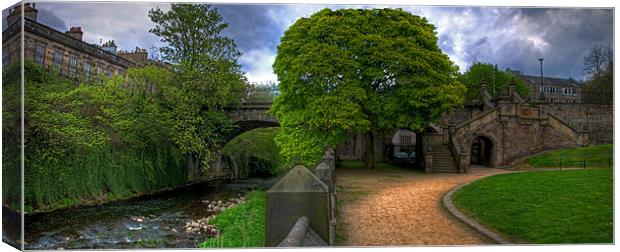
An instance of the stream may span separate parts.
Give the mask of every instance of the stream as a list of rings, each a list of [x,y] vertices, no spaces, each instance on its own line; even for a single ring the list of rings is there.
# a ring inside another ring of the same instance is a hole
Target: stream
[[[220,212],[219,207],[209,207],[209,204],[217,204],[220,200],[222,205],[237,203],[244,199],[245,192],[252,189],[265,189],[270,187],[278,178],[264,179],[244,179],[231,183],[218,185],[202,183],[156,194],[96,206],[72,208],[46,213],[27,215],[25,220],[26,244],[25,248],[30,250],[51,249],[111,249],[134,248],[195,248],[208,237],[217,235],[218,230],[188,227],[200,224],[206,224],[207,218]]]

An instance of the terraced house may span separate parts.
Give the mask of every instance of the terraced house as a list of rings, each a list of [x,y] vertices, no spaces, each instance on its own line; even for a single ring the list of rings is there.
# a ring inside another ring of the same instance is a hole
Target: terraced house
[[[79,27],[72,27],[66,32],[59,31],[37,21],[38,12],[34,3],[24,3],[23,8],[24,21],[23,28],[24,50],[24,58],[31,61],[47,70],[51,70],[78,81],[88,81],[97,80],[104,76],[123,75],[129,67],[146,65],[148,56],[146,50],[137,48],[133,51],[117,51],[117,47],[114,41],[108,41],[101,45],[91,44],[83,40],[83,30]],[[22,36],[21,4],[12,8],[7,18],[7,27],[3,32],[3,68],[8,67],[11,63],[19,62]]]
[[[569,104],[581,102],[581,86],[575,79],[568,79],[548,77],[543,77],[541,82],[541,76],[525,75],[518,71],[511,71],[527,84],[530,89],[531,94],[536,95],[538,99],[550,103]]]

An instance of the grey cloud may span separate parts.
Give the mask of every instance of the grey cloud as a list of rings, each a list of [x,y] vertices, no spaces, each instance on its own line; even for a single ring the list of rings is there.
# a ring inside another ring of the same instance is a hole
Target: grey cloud
[[[66,23],[53,12],[47,9],[39,9],[38,14],[38,20],[41,22],[58,30],[63,31],[68,29]]]
[[[475,60],[497,64],[502,68],[518,69],[526,73],[537,74],[539,70],[537,58],[545,57],[545,74],[549,76],[582,78],[582,59],[590,47],[596,43],[612,46],[613,40],[613,9],[554,8],[441,7],[390,6],[396,8],[401,7],[426,18],[437,27],[438,42],[441,49],[464,70]],[[158,5],[163,9],[169,8],[167,3],[55,3],[41,2],[36,5],[40,10],[41,20],[49,25],[60,28],[68,26],[79,25],[85,29],[85,39],[92,43],[100,40],[115,39],[122,49],[131,49],[137,46],[148,48],[161,43],[158,38],[147,31],[154,26],[147,16],[148,10]],[[234,39],[241,51],[257,62],[268,62],[264,57],[272,57],[283,33],[297,18],[308,15],[325,7],[336,8],[344,8],[348,6],[300,5],[248,5],[216,4],[215,6],[230,25],[224,34]],[[256,71],[257,65],[243,65],[246,71]],[[375,8],[383,6],[362,6],[366,8]],[[262,68],[269,72],[269,67]]]
[[[279,42],[279,38],[283,33],[283,27],[279,27],[268,14],[268,10],[275,7],[271,5],[215,5],[225,21],[229,23],[229,28],[224,31],[224,35],[226,35],[233,38],[238,46],[243,51],[248,52],[254,49],[263,48],[271,48],[275,50],[275,48]]]

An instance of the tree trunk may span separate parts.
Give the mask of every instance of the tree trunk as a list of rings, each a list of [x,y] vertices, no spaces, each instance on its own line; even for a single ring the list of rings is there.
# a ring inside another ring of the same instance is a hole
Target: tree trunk
[[[369,131],[365,133],[365,148],[364,163],[364,167],[368,169],[375,169],[376,167],[376,162],[374,146],[374,136],[372,131]]]
[[[416,139],[415,150],[416,155],[415,160],[415,167],[419,169],[425,169],[422,165],[423,154],[425,150],[423,150],[424,146],[423,137],[424,132],[416,132],[415,135]]]

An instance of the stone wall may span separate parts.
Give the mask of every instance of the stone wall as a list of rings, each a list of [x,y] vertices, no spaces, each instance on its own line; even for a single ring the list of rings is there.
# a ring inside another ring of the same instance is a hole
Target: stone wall
[[[337,145],[336,151],[337,158],[341,160],[362,160],[364,156],[365,142],[365,138],[364,134],[360,133],[350,132],[348,138],[347,142]],[[384,153],[385,145],[391,143],[391,136],[383,136],[378,134],[374,134],[374,143],[375,159],[380,162],[386,158],[386,154]]]
[[[547,112],[561,120],[574,129],[580,131],[587,128],[589,133],[590,144],[594,144],[613,143],[613,105],[583,104],[545,104],[546,113]],[[440,125],[445,125],[451,122],[460,125],[474,118],[478,117],[481,113],[481,108],[478,106],[469,106],[465,108],[458,109],[451,113],[444,115],[439,121]]]
[[[547,111],[551,114],[557,117],[575,129],[580,130],[585,128],[586,126],[589,131],[590,135],[590,143],[594,144],[613,143],[613,105],[581,104],[549,104]]]
[[[587,133],[576,129],[547,111],[547,106],[532,106],[523,104],[504,102],[494,109],[486,112],[474,120],[470,120],[456,128],[454,135],[462,151],[469,154],[473,140],[477,137],[484,137],[490,140],[492,144],[490,166],[505,166],[520,158],[536,154],[548,149],[569,148],[581,146],[588,142]]]

